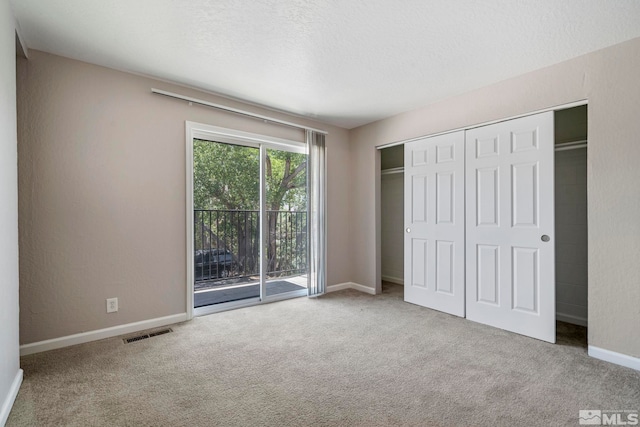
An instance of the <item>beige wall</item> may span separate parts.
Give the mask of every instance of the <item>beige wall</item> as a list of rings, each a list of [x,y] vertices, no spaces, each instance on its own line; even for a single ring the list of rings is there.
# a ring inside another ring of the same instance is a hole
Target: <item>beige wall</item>
[[[274,125],[152,94],[149,90],[154,87],[233,106],[327,130],[328,198],[328,283],[332,284],[350,281],[349,244],[349,196],[348,192],[349,158],[348,134],[345,130],[265,110],[163,82],[32,50],[29,60],[20,60],[18,71],[19,120],[20,298],[20,340],[23,344],[185,312],[186,307],[185,120],[303,141],[303,131]],[[119,312],[107,315],[104,300],[109,297],[119,297]]]
[[[583,99],[589,99],[588,120],[589,150],[588,156],[589,278],[589,344],[636,357],[640,357],[640,263],[637,258],[640,251],[640,131],[640,38],[627,42],[425,107],[355,129],[350,132],[352,167],[352,245],[353,281],[371,287],[376,287],[376,266],[379,249],[374,232],[379,225],[376,218],[376,165],[380,163],[374,147],[383,144],[521,114]]]
[[[16,128],[16,64],[15,21],[8,0],[0,0],[0,426],[4,423],[12,404],[11,400],[17,390],[13,389],[19,372],[18,323],[18,218]]]

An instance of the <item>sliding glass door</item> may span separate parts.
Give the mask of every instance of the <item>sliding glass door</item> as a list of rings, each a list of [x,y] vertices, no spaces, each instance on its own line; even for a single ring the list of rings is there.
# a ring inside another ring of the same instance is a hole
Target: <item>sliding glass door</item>
[[[266,259],[267,263],[266,276],[267,283],[266,290],[266,297],[302,290],[306,292],[307,280],[307,265],[308,261],[307,250],[308,241],[307,222],[307,155],[303,153],[266,148],[266,165],[265,170],[267,231],[266,236]]]
[[[194,137],[192,146],[193,166],[193,266],[193,305],[199,314],[267,300],[306,295],[308,257],[307,252],[307,155],[304,146],[276,146],[248,141],[226,142]]]
[[[194,223],[193,248],[194,308],[258,297],[260,293],[260,147],[220,143],[196,138],[193,142],[193,213]]]

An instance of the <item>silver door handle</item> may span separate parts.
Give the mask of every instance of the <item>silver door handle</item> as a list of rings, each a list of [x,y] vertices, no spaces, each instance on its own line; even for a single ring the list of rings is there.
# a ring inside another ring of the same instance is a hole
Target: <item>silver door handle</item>
[[[543,235],[542,234],[541,239],[544,242],[548,242],[550,241],[550,237],[547,235]]]
[[[411,232],[411,230],[408,226],[408,228],[406,228],[406,232],[409,233]]]

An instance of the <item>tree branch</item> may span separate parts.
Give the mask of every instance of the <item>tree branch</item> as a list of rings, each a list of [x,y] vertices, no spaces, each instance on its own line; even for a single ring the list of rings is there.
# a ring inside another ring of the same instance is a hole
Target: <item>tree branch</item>
[[[290,175],[291,161],[291,156],[289,155],[287,155],[285,159],[285,167],[284,178],[285,178]]]
[[[302,188],[306,186],[306,183],[302,183],[298,184],[292,184],[287,188],[289,189],[293,189]]]
[[[293,173],[286,175],[285,176],[282,181],[281,186],[282,189],[300,188],[298,187],[291,187],[290,184],[306,167],[306,162],[302,162],[293,172]]]
[[[272,169],[271,160],[269,155],[267,155],[266,158],[266,170],[267,176],[271,178],[272,176]]]

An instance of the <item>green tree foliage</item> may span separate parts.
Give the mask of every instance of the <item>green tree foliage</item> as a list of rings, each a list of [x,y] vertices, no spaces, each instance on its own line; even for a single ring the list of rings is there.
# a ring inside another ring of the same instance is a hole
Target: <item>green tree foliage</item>
[[[250,147],[194,139],[194,209],[209,212],[195,212],[195,229],[196,249],[223,248],[231,250],[236,257],[241,270],[257,271],[259,230],[258,224],[260,172],[260,162],[259,149]],[[268,148],[265,165],[265,172],[268,219],[268,236],[267,249],[268,271],[296,270],[300,265],[306,265],[306,215],[276,213],[279,211],[306,212],[306,177],[307,155]],[[288,247],[295,250],[282,251]]]
[[[259,175],[260,171],[259,158],[259,150],[255,148],[198,140],[194,140],[194,209],[255,210],[259,210]]]
[[[267,149],[266,168],[267,209],[275,211],[284,210],[302,211],[306,209],[306,155],[302,154]]]
[[[200,140],[194,140],[194,209],[259,210],[259,150],[255,148]],[[268,210],[306,210],[306,155],[276,150],[268,149],[266,165],[267,206]]]

